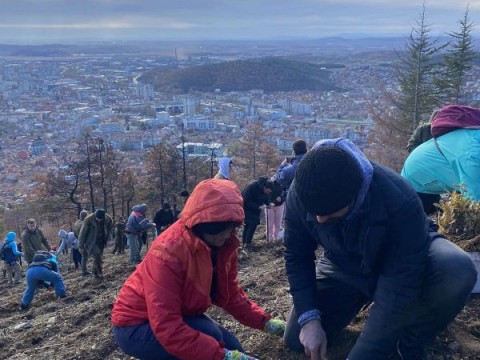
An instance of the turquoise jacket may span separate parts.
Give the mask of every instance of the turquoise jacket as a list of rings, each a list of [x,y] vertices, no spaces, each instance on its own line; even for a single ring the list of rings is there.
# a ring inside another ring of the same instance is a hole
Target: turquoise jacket
[[[406,159],[401,175],[412,184],[417,192],[429,194],[440,194],[457,190],[476,201],[480,201],[480,130],[470,129],[459,129],[443,135],[437,138],[439,150],[432,139],[418,146]]]

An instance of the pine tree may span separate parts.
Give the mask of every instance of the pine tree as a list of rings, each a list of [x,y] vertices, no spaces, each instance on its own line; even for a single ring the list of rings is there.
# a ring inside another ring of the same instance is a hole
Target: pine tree
[[[406,46],[406,51],[400,59],[400,64],[396,72],[396,76],[400,89],[395,100],[397,121],[401,122],[402,126],[399,127],[407,140],[419,123],[428,118],[439,103],[437,98],[438,92],[435,75],[439,65],[435,63],[434,58],[444,46],[436,47],[436,41],[432,41],[429,35],[430,27],[426,23],[426,10],[424,5],[419,18],[417,21],[417,27],[413,28],[407,41]]]
[[[425,4],[423,4],[422,11],[405,44],[405,51],[399,54],[399,63],[396,67],[395,74],[397,89],[390,91],[383,89],[383,97],[380,101],[376,99],[372,101],[370,108],[371,113],[376,125],[370,139],[372,146],[369,151],[369,156],[395,169],[400,170],[406,154],[405,147],[409,138],[419,123],[429,118],[433,110],[439,105],[437,84],[436,77],[438,69],[438,65],[434,60],[436,56],[445,46],[437,46],[437,41],[432,40],[429,35],[430,29],[426,22],[426,13]]]
[[[469,15],[469,10],[467,5],[463,18],[459,21],[460,27],[459,32],[452,32],[448,34],[452,39],[449,50],[444,58],[444,69],[442,78],[439,81],[439,85],[442,89],[443,94],[442,98],[446,103],[459,104],[466,103],[466,81],[468,72],[472,67],[472,63],[475,58],[475,52],[473,48],[472,32],[473,24],[470,20]]]

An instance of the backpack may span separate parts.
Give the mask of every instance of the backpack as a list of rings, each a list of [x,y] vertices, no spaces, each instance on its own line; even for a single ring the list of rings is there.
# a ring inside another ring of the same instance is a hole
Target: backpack
[[[56,271],[58,270],[57,261],[55,256],[51,253],[47,251],[42,250],[38,250],[34,255],[32,263],[30,263],[29,268],[35,266],[42,266],[46,267],[51,270]]]
[[[15,263],[17,259],[16,260],[16,256],[14,254],[12,249],[8,244],[4,243],[1,248],[0,253],[0,259],[4,261],[10,265]]]
[[[472,129],[480,129],[480,109],[462,105],[449,105],[444,107],[435,114],[431,122],[431,132],[433,137],[435,138],[455,130],[463,128]]]

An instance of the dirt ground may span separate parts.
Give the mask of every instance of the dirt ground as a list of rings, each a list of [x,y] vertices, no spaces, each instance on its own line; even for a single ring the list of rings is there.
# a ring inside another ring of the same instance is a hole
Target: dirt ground
[[[37,293],[30,309],[26,311],[18,311],[19,304],[25,284],[9,287],[4,279],[0,277],[0,358],[13,360],[34,359],[60,359],[64,360],[85,359],[125,360],[131,358],[122,354],[114,343],[110,325],[110,312],[117,293],[130,272],[128,264],[128,254],[112,255],[110,246],[105,250],[105,278],[102,283],[90,278],[84,278],[79,271],[68,271],[66,257],[60,258],[65,264],[61,270],[69,296],[64,300],[56,300],[53,292],[42,290]],[[291,304],[282,256],[283,248],[280,243],[268,244],[261,237],[262,229],[258,229],[253,250],[248,257],[240,256],[239,277],[242,285],[252,299],[269,311],[283,318],[287,317]],[[428,350],[428,359],[469,360],[480,359],[480,297],[473,295],[467,306]],[[262,360],[284,360],[307,359],[304,355],[295,354],[285,349],[281,340],[244,327],[220,310],[212,308],[208,314],[225,326],[238,336],[246,352]],[[336,345],[328,350],[328,360],[345,359],[363,324],[363,320],[367,314],[360,314],[345,331]],[[395,355],[390,359],[398,359]]]

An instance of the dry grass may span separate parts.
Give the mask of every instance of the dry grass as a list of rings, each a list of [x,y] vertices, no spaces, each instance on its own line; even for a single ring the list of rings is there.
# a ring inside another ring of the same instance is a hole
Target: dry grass
[[[465,197],[461,194],[457,192],[453,192],[446,198],[441,200],[438,206],[441,210],[441,215],[439,216],[438,223],[440,227],[440,232],[444,234],[453,242],[466,251],[475,252],[480,251],[480,202],[473,201]]]

